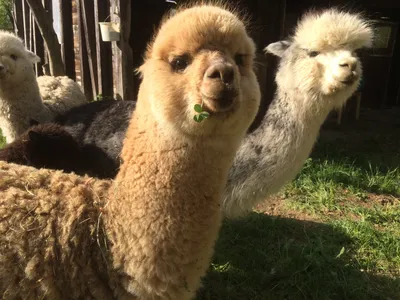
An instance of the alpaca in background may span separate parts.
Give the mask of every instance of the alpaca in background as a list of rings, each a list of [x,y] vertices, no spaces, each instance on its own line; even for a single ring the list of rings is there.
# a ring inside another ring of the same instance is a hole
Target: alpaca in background
[[[296,26],[294,36],[286,40],[270,44],[264,50],[281,58],[276,76],[277,92],[259,128],[245,138],[237,154],[229,175],[229,181],[225,190],[224,211],[228,217],[237,217],[243,215],[258,203],[267,199],[267,197],[277,192],[298,174],[316,142],[320,128],[331,110],[340,108],[357,89],[362,73],[361,63],[354,51],[372,45],[373,31],[369,23],[359,15],[348,13],[332,9],[317,13],[306,13]]]
[[[32,65],[41,59],[30,51],[26,49],[21,39],[12,33],[5,31],[0,31],[0,126],[3,134],[6,138],[7,143],[11,142],[28,128],[32,122],[36,123],[44,123],[51,120],[54,116],[70,108],[87,102],[78,84],[65,77],[57,77],[45,76],[39,79],[41,88],[39,88],[36,76]],[[43,102],[40,92],[41,90],[44,94],[46,101]]]

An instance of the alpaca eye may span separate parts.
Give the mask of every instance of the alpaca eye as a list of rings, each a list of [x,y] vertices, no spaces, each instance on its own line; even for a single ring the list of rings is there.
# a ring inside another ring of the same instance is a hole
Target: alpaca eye
[[[244,55],[240,54],[236,54],[235,57],[235,62],[238,66],[242,66],[244,63]]]
[[[16,61],[17,60],[17,56],[13,54],[9,56],[11,57],[11,58]]]
[[[308,55],[311,57],[315,57],[319,55],[321,53],[317,51],[311,51],[307,53],[309,54]]]
[[[174,58],[170,63],[174,71],[179,72],[181,72],[185,70],[189,64],[189,60],[188,56],[184,55],[183,56],[179,56]]]

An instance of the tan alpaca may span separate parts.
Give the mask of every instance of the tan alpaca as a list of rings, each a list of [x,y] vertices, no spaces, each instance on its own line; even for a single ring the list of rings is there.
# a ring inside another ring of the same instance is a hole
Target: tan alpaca
[[[258,83],[252,69],[255,48],[242,22],[233,13],[218,7],[203,5],[184,10],[164,22],[147,53],[145,62],[140,69],[143,79],[139,92],[137,108],[132,117],[123,146],[121,169],[105,198],[110,182],[53,171],[0,163],[0,294],[5,299],[25,298],[30,299],[170,299],[179,300],[192,299],[209,264],[221,221],[221,199],[229,168],[240,142],[256,113],[260,98]],[[193,119],[193,105],[203,103],[203,110],[210,112],[210,117],[197,124]]]

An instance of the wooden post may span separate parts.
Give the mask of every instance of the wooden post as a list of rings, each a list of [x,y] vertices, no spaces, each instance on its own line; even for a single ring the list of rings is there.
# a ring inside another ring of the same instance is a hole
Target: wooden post
[[[34,0],[26,0],[35,18],[37,24],[39,28],[45,42],[47,51],[49,52],[50,60],[50,68],[52,76],[58,76],[65,75],[64,66],[61,55],[61,50],[56,33],[55,33],[52,22],[52,13],[51,6],[43,6],[42,1]]]
[[[120,0],[120,5],[121,31],[120,35],[121,37],[120,44],[122,64],[122,72],[123,94],[123,100],[133,100],[135,97],[134,92],[133,81],[133,61],[132,50],[129,42],[130,38],[131,28],[131,0]]]
[[[95,12],[95,26],[96,40],[97,64],[98,86],[98,92],[105,97],[113,97],[113,85],[112,62],[112,54],[111,43],[107,42],[102,42],[100,34],[100,29],[98,24],[103,21],[109,16],[110,12],[110,4],[108,0],[94,0]]]
[[[76,0],[77,13],[78,17],[78,22],[79,30],[78,28],[79,40],[79,53],[80,65],[81,85],[83,88],[86,99],[90,100],[94,98],[92,86],[91,87],[90,73],[88,61],[88,56],[84,31],[84,28],[82,16],[81,0]]]
[[[84,1],[80,1],[82,19],[83,25],[83,31],[85,38],[87,54],[89,67],[90,78],[93,96],[95,96],[98,94],[97,81],[97,71],[96,67],[97,67],[96,59],[95,38],[93,34],[94,28],[94,9],[92,1]]]
[[[111,13],[112,21],[120,23],[120,41],[113,45],[113,53],[114,59],[113,63],[114,73],[114,82],[116,86],[116,99],[132,100],[134,99],[133,72],[133,64],[132,51],[129,42],[131,27],[131,0],[113,0]]]
[[[25,0],[22,0],[22,11],[23,21],[24,35],[23,37],[25,46],[28,50],[30,47],[29,39],[29,35],[30,29],[29,31],[30,25],[29,20],[30,10],[28,5]]]
[[[286,0],[267,1],[263,0],[258,0],[258,11],[263,12],[259,18],[257,26],[263,27],[263,32],[259,37],[258,41],[256,41],[258,46],[262,49],[271,43],[280,40],[282,35],[286,10]],[[277,59],[271,55],[267,55],[261,52],[258,57],[263,65],[265,74],[259,74],[261,79],[259,83],[262,93],[262,97],[258,113],[254,121],[249,130],[251,131],[258,127],[264,117],[269,105],[273,99],[276,87],[275,86],[275,76],[277,65]]]
[[[74,46],[73,35],[72,12],[72,0],[59,0],[60,17],[61,27],[61,49],[62,57],[65,68],[65,72],[68,77],[76,81],[75,62]]]
[[[34,52],[39,56],[41,60],[40,62],[36,64],[37,68],[36,69],[36,75],[39,76],[43,75],[43,65],[45,62],[45,57],[44,42],[39,30],[34,20],[33,19],[33,24],[34,32],[33,30],[34,38]]]
[[[16,34],[21,38],[23,39],[24,37],[23,18],[23,12],[22,5],[22,1],[14,1],[13,8],[14,27],[15,33]]]

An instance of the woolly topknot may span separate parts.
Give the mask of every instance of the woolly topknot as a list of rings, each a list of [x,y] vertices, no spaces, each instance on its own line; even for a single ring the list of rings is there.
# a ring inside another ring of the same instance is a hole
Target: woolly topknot
[[[304,15],[304,16],[299,22],[295,30],[294,39],[302,48],[309,49],[315,49],[322,50],[335,48],[339,47],[342,48],[347,45],[351,48],[356,49],[364,47],[369,47],[372,45],[373,37],[373,30],[367,20],[363,19],[361,15],[348,13],[334,9],[329,9],[319,13],[311,12]]]
[[[160,30],[164,27],[169,20],[177,14],[185,11],[185,13],[191,13],[196,12],[205,8],[210,10],[210,12],[221,9],[225,11],[226,15],[235,16],[235,18],[238,23],[242,23],[243,26],[248,29],[250,24],[250,16],[245,10],[240,10],[237,4],[233,4],[225,0],[195,0],[193,1],[187,1],[183,3],[179,3],[177,4],[174,12],[170,11],[165,14],[162,19],[159,26],[155,32],[149,43],[147,45],[144,57],[146,59],[150,57],[153,46],[155,42],[156,37],[160,34]],[[230,24],[224,24],[225,19],[221,17],[217,22],[221,22],[221,30],[224,30],[224,28],[229,28]],[[199,36],[203,32],[198,32]],[[139,73],[141,71],[135,70]],[[205,23],[208,20],[204,20]],[[163,31],[167,31],[166,29]]]

